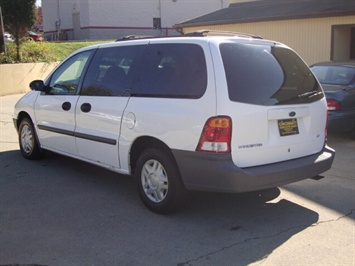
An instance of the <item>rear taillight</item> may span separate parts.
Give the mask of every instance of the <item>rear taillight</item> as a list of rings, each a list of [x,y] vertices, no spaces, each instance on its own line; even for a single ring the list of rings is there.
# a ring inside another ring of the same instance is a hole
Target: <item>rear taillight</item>
[[[341,106],[339,102],[335,100],[331,99],[327,99],[327,107],[328,111],[337,111],[341,110]]]
[[[231,139],[232,123],[230,117],[222,116],[214,117],[208,119],[205,125],[201,134],[200,140],[198,145],[196,149],[198,151],[210,152],[221,153],[227,153],[231,151]]]

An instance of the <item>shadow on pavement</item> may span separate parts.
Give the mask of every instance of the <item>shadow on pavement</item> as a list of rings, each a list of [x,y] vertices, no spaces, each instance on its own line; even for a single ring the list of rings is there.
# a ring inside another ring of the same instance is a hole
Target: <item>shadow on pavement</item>
[[[284,199],[276,200],[280,195],[280,190],[276,188],[259,192],[236,194],[206,193],[191,193],[189,200],[182,210],[176,213],[164,216],[155,214],[146,209],[140,201],[132,178],[119,175],[80,161],[48,153],[44,159],[37,161],[24,160],[18,150],[0,153],[0,166],[2,170],[0,181],[0,229],[0,263],[33,263],[45,265],[84,265],[88,264],[97,265],[224,265],[228,262],[234,265],[245,265],[265,259],[270,254],[293,236],[311,226],[318,221],[318,213]]]
[[[347,133],[328,133],[328,145],[332,148],[336,150],[335,158],[331,169],[321,175],[325,177],[317,181],[310,179],[285,186],[285,189],[319,204],[347,216],[347,217],[355,219],[355,212],[352,213],[355,207],[355,156],[355,141],[351,139]]]

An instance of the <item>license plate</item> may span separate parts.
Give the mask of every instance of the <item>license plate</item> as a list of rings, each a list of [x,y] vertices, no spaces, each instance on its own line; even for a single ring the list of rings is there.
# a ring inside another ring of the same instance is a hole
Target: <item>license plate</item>
[[[281,137],[286,136],[299,134],[298,126],[296,117],[292,119],[290,119],[278,120],[278,124],[279,132]]]

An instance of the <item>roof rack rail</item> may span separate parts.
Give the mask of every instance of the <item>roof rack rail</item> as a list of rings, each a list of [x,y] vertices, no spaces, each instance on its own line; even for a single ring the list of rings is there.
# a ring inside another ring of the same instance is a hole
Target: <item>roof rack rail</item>
[[[252,34],[237,32],[228,31],[212,30],[201,30],[193,32],[187,33],[186,32],[185,36],[231,36],[246,37],[258,39],[263,39],[261,36]]]
[[[154,36],[148,36],[132,35],[126,35],[128,36],[124,36],[119,39],[116,39],[116,42],[130,40],[139,39],[154,38],[156,37]]]

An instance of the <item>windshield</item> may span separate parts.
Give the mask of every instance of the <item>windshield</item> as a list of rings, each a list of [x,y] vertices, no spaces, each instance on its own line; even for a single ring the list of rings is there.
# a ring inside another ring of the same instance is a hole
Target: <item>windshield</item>
[[[255,44],[244,44],[231,42],[221,44],[220,49],[224,65],[230,100],[238,102],[270,106],[282,104],[301,104],[315,101],[324,97],[320,86],[307,65],[291,50],[283,47]]]
[[[345,86],[350,84],[354,78],[355,76],[355,67],[341,66],[316,65],[311,68],[312,71],[318,79],[321,84],[338,85]]]

